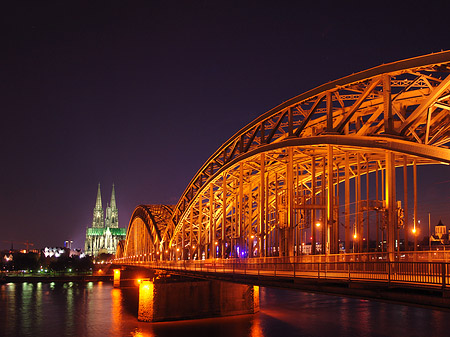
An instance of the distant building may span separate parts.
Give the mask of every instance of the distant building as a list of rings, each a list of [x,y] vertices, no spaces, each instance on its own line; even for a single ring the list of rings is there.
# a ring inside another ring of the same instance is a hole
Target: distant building
[[[97,256],[102,253],[115,254],[117,245],[120,240],[124,240],[126,237],[126,228],[119,228],[118,214],[118,210],[116,205],[114,183],[113,185],[110,204],[107,205],[105,214],[103,211],[100,186],[99,183],[96,203],[93,212],[93,218],[92,227],[86,229],[85,252],[86,255]]]
[[[447,232],[447,228],[446,225],[443,224],[441,220],[440,220],[438,224],[438,225],[435,226],[435,234],[433,235],[431,235],[431,241],[438,241],[443,244],[447,241],[449,236]]]

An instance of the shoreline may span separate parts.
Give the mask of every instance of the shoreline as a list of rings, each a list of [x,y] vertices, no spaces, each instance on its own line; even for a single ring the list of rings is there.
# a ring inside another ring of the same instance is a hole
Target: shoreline
[[[4,276],[0,277],[0,284],[13,283],[18,283],[29,282],[31,283],[44,282],[98,282],[102,281],[111,282],[113,281],[113,275],[78,275],[44,276],[19,276],[15,275],[13,276]]]

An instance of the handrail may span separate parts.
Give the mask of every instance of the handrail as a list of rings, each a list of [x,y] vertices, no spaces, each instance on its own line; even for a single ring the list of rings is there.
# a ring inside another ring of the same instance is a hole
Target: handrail
[[[153,261],[124,263],[128,265],[138,264],[150,268],[171,271],[184,271],[182,272],[222,275],[237,275],[247,277],[270,277],[274,278],[281,277],[293,280],[303,278],[322,280],[344,280],[350,282],[354,280],[376,282],[386,282],[389,286],[393,283],[448,289],[450,281],[449,276],[450,263],[446,262],[376,261],[355,262],[349,261],[325,262],[298,262],[285,260],[283,261],[272,261],[264,263],[256,263],[250,259],[217,259],[213,260],[189,261]]]

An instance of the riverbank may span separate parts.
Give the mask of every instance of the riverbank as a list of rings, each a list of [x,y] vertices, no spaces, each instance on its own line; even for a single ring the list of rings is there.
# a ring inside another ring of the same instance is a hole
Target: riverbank
[[[52,282],[97,282],[101,281],[106,282],[113,282],[113,275],[78,275],[74,274],[66,275],[33,275],[27,274],[25,275],[2,275],[0,278],[0,284],[8,283],[12,282],[15,283],[28,282],[32,283],[43,282],[47,283]]]

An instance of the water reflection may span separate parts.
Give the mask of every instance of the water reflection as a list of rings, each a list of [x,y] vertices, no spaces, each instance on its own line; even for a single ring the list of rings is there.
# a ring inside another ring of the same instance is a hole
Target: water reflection
[[[261,323],[260,315],[258,314],[256,314],[252,321],[252,323],[250,333],[250,337],[264,337],[263,331]]]
[[[114,288],[111,291],[112,310],[111,314],[113,318],[112,332],[113,334],[117,334],[120,332],[122,319],[122,294],[120,289]]]
[[[64,288],[66,295],[66,310],[65,315],[66,313],[66,317],[65,319],[67,323],[66,324],[67,332],[70,333],[74,333],[75,323],[74,307],[73,288],[72,289],[73,284],[74,283],[70,282],[66,284],[65,283],[63,288]]]
[[[441,311],[334,296],[321,295],[288,290],[260,288],[260,310],[259,314],[175,322],[147,323],[137,321],[137,292],[132,289],[116,289],[107,283],[39,283],[34,283],[10,284],[0,285],[0,336],[130,336],[143,337],[188,336],[204,337],[217,336],[245,337],[298,336],[378,336],[396,335],[419,336],[448,336],[447,323],[450,319],[450,313]]]
[[[35,305],[34,310],[36,313],[36,317],[35,321],[39,324],[44,320],[42,303],[43,301],[43,297],[42,284],[43,283],[39,282],[35,285],[33,292],[32,298],[36,299],[35,300]]]

